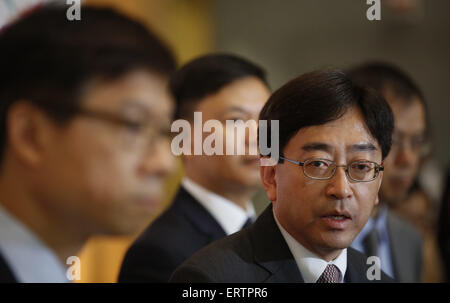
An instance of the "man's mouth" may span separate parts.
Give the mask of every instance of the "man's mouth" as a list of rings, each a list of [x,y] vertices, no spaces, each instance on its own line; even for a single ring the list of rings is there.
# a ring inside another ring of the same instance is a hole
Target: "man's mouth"
[[[351,219],[352,217],[350,213],[347,211],[345,210],[341,211],[335,210],[333,211],[328,212],[323,216],[325,217],[329,217],[337,220],[340,219]]]
[[[352,219],[351,214],[346,211],[340,212],[342,211],[336,212],[331,212],[321,217],[323,221],[329,229],[340,230],[346,229],[349,225]]]
[[[327,216],[327,217],[332,219],[335,220],[343,220],[349,218],[349,217],[341,215],[329,215],[331,216]]]
[[[144,195],[135,200],[136,205],[148,211],[154,211],[156,207],[158,207],[161,203],[162,202],[160,197],[157,195]]]

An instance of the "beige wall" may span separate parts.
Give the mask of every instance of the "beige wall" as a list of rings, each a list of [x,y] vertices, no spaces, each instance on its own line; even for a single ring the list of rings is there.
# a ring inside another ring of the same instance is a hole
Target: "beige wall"
[[[417,8],[408,13],[396,14],[386,6],[387,0],[382,0],[381,21],[368,21],[366,17],[367,6],[366,1],[344,0],[226,0],[214,0],[213,11],[216,30],[216,49],[220,51],[233,51],[250,58],[261,64],[267,69],[270,83],[274,89],[296,76],[316,68],[333,67],[344,68],[349,65],[372,59],[385,60],[392,62],[407,70],[423,89],[429,106],[435,150],[435,156],[442,168],[450,164],[450,142],[449,138],[450,124],[448,117],[450,112],[450,99],[447,89],[450,78],[450,0],[413,0],[407,2],[417,3]]]

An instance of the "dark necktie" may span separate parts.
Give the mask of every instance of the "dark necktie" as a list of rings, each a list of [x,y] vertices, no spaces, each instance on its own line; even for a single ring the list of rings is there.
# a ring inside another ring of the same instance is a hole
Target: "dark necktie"
[[[242,229],[248,226],[253,223],[253,219],[250,217],[248,217],[246,221],[243,225],[241,229]]]
[[[340,271],[334,264],[328,264],[326,268],[322,274],[319,278],[316,283],[339,283]]]
[[[363,245],[367,256],[377,256],[378,254],[378,250],[379,236],[377,231],[376,228],[373,228],[363,240]]]

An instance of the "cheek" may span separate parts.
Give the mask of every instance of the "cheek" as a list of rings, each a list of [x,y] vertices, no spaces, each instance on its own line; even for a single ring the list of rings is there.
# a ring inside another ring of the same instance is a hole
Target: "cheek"
[[[76,162],[76,169],[78,169],[78,176],[79,181],[84,187],[88,196],[88,200],[95,201],[102,204],[110,204],[117,200],[121,199],[126,193],[132,183],[136,181],[137,164],[134,158],[125,155],[127,154],[118,148],[111,148],[111,146],[100,141],[92,144],[90,148],[86,148],[78,154],[79,156]]]
[[[242,173],[242,171],[240,171],[244,168],[242,167],[241,160],[239,156],[223,156],[219,157],[215,157],[214,162],[215,160],[215,165],[225,175],[239,177]]]
[[[390,176],[393,171],[395,171],[395,167],[394,163],[392,159],[393,159],[392,157],[388,157],[383,161],[384,167],[384,169],[383,174],[388,177]]]
[[[362,185],[370,185],[368,186],[360,186],[354,190],[356,205],[354,206],[358,209],[357,211],[359,220],[358,221],[358,225],[364,225],[370,216],[378,196],[378,190],[380,182],[381,181],[377,181],[372,184],[359,184]]]
[[[303,226],[312,222],[315,209],[318,205],[322,190],[322,186],[313,180],[303,178],[295,172],[289,175],[283,174],[283,178],[278,178],[277,183],[277,195],[280,206],[285,214],[287,216],[292,217],[292,225]]]

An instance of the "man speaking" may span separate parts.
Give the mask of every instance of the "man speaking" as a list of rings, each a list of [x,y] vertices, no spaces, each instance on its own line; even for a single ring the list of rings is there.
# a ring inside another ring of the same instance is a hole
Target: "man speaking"
[[[377,260],[369,259],[349,246],[365,224],[378,200],[378,195],[383,173],[383,160],[390,150],[393,127],[393,117],[392,112],[385,100],[377,94],[356,85],[341,71],[318,71],[303,75],[289,82],[274,93],[261,111],[259,119],[268,121],[270,134],[270,121],[279,120],[279,136],[280,160],[272,166],[261,166],[260,171],[261,178],[271,204],[253,225],[235,234],[211,244],[195,254],[176,270],[171,279],[172,282],[292,282],[325,283],[391,281],[377,266]]]

